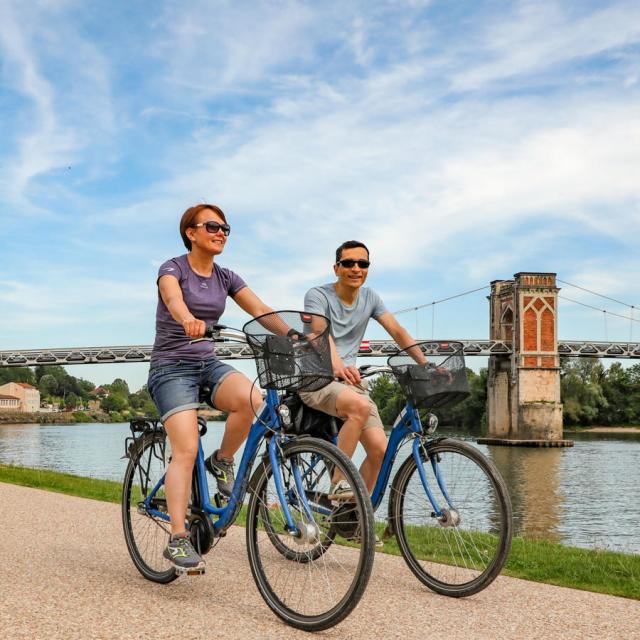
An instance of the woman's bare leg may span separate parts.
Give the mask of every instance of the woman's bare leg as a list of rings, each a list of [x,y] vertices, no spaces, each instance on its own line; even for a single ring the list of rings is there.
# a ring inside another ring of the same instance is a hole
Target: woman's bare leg
[[[220,410],[227,412],[228,416],[222,441],[218,451],[218,458],[233,459],[235,454],[246,439],[252,423],[263,402],[262,395],[243,374],[236,372],[226,377],[219,386],[213,400],[214,405]]]
[[[192,472],[198,449],[198,437],[197,414],[196,410],[186,410],[172,415],[164,421],[164,425],[171,445],[172,455],[165,479],[165,490],[168,510],[171,518],[171,530],[173,535],[185,533],[185,525],[186,513],[191,491]]]

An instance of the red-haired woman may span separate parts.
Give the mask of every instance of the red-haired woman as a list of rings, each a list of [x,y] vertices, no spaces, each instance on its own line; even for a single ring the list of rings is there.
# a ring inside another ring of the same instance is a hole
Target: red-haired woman
[[[194,339],[203,337],[206,325],[217,323],[225,308],[226,299],[229,295],[244,311],[255,317],[272,311],[256,295],[236,273],[218,264],[215,258],[223,251],[230,233],[230,227],[222,210],[214,205],[202,204],[187,209],[180,220],[180,233],[188,253],[166,261],[159,268],[157,283],[159,295],[156,316],[156,335],[152,353],[148,384],[149,391],[158,409],[171,445],[172,457],[166,474],[165,487],[168,508],[171,518],[171,537],[163,555],[177,567],[183,569],[199,569],[204,567],[204,561],[191,545],[185,526],[186,511],[190,495],[192,472],[198,448],[197,408],[200,388],[206,385],[212,390],[212,402],[218,409],[229,413],[220,447],[206,461],[207,469],[216,477],[219,493],[229,496],[234,483],[233,456],[246,438],[254,415],[262,403],[261,395],[243,374],[216,358],[212,343],[208,341],[192,343]]]

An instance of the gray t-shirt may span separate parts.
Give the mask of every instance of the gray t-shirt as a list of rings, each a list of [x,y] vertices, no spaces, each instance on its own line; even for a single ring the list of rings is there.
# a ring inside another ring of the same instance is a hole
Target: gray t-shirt
[[[306,294],[304,300],[304,307],[307,312],[321,314],[329,318],[331,325],[331,333],[335,341],[337,350],[345,365],[355,365],[358,352],[370,318],[376,319],[388,311],[380,296],[372,289],[365,287],[360,287],[355,303],[351,306],[345,305],[339,298],[332,283],[311,288]]]
[[[196,319],[203,320],[208,325],[217,323],[224,311],[227,296],[235,296],[238,291],[247,286],[243,279],[234,272],[215,263],[211,276],[207,277],[198,275],[192,269],[185,254],[162,263],[158,272],[158,281],[161,276],[168,275],[174,276],[178,281],[183,294],[184,302]],[[190,344],[191,339],[186,335],[182,326],[174,320],[162,299],[158,290],[158,301],[156,315],[156,335],[151,357],[151,365],[174,363],[180,360],[197,361],[215,356],[213,343],[206,341]]]

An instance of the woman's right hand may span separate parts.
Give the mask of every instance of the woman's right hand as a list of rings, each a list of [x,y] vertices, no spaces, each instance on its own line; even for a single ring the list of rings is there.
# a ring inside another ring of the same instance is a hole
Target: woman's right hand
[[[198,339],[204,337],[206,326],[205,322],[197,319],[192,316],[182,321],[182,325],[184,329],[186,335],[190,338],[194,339]]]

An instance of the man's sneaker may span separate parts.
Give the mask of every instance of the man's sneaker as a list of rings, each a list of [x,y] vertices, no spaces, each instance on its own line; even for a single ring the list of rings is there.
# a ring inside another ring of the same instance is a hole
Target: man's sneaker
[[[181,572],[189,572],[200,573],[204,572],[206,564],[204,560],[194,549],[188,536],[184,536],[174,537],[172,536],[163,553],[163,556],[172,563],[177,570]]]
[[[374,536],[374,544],[376,549],[380,549],[384,547],[384,542],[376,532]],[[358,525],[355,535],[348,540],[357,544],[361,544],[362,541],[360,535],[360,528]]]
[[[235,480],[234,467],[233,463],[226,460],[221,460],[217,459],[218,449],[205,460],[205,467],[216,479],[219,493],[228,498],[231,496]]]
[[[343,479],[332,485],[327,496],[334,506],[338,506],[340,502],[353,501],[354,497],[353,491],[347,480]]]

